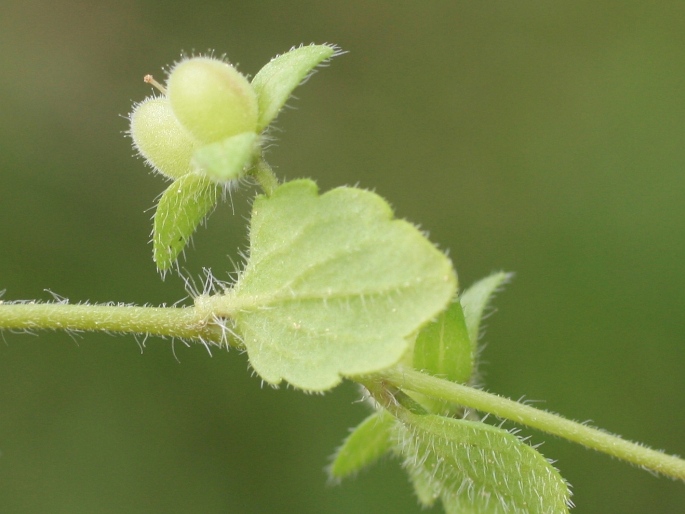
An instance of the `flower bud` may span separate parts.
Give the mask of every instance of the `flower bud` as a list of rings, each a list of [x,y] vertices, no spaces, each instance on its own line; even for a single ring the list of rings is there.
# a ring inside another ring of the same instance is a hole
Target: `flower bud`
[[[192,134],[203,143],[212,143],[245,132],[256,132],[258,111],[256,94],[247,79],[234,68],[225,62],[216,59],[204,57],[196,57],[179,62],[171,71],[167,84],[168,97],[175,115],[183,126]]]

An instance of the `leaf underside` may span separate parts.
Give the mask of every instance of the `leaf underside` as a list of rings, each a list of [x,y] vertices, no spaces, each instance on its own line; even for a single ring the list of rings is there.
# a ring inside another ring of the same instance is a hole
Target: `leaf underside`
[[[446,307],[456,290],[456,275],[448,258],[438,250],[411,224],[395,219],[388,204],[375,193],[343,186],[319,196],[316,185],[311,180],[297,180],[282,185],[269,197],[260,196],[254,201],[250,235],[250,256],[245,269],[234,288],[227,292],[225,307],[244,343],[255,371],[267,382],[277,385],[282,379],[303,390],[324,391],[337,385],[343,377],[373,373],[394,365],[407,350],[409,337]]]
[[[218,199],[218,186],[208,178],[202,175],[190,173],[174,181],[163,194],[159,201],[154,217],[153,232],[153,259],[160,271],[166,271],[172,266],[178,256],[183,250],[197,227],[216,204]]]
[[[424,416],[409,414],[404,424],[397,423],[397,436],[405,466],[414,484],[417,495],[424,506],[429,506],[440,496],[446,513],[513,514],[534,514],[565,513],[569,512],[570,496],[568,486],[555,468],[536,450],[511,433],[484,423],[431,415]]]

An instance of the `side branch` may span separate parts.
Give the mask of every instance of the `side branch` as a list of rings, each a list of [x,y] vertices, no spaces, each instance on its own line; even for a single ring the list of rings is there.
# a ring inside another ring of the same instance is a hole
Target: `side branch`
[[[0,303],[0,330],[57,330],[98,331],[155,335],[220,342],[222,337],[221,327],[213,322],[212,318],[201,314],[193,307],[151,307],[96,305],[74,305],[59,303]]]
[[[685,460],[626,440],[596,428],[566,419],[561,416],[470,387],[440,379],[415,370],[394,368],[381,373],[376,377],[401,389],[414,391],[431,397],[448,401],[514,421],[566,439],[642,467],[676,479],[685,480]]]

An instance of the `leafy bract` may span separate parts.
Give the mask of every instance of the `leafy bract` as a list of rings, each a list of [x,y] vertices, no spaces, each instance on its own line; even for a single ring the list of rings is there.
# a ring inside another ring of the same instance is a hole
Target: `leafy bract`
[[[286,53],[274,58],[261,69],[252,80],[252,85],[257,95],[259,111],[257,132],[263,130],[274,120],[294,89],[310,74],[315,67],[335,54],[336,48],[329,45],[309,45],[293,49]]]
[[[171,267],[179,254],[185,247],[196,228],[217,203],[218,187],[214,182],[205,176],[193,173],[181,177],[173,182],[163,194],[158,204],[154,218],[153,233],[153,258],[159,271],[166,271]]]
[[[413,481],[420,500],[426,506],[430,505],[439,496],[447,513],[512,514],[558,514],[568,512],[570,501],[569,487],[555,468],[536,450],[506,430],[482,423],[433,415],[405,414],[403,422],[397,424],[400,451],[404,458],[404,465]]]
[[[303,390],[324,391],[337,385],[343,377],[373,373],[394,365],[409,348],[408,338],[446,307],[456,290],[456,275],[448,258],[434,247],[415,227],[405,221],[395,219],[389,206],[378,194],[354,188],[341,187],[320,195],[311,180],[297,180],[281,185],[270,197],[258,196],[254,203],[251,223],[249,260],[235,287],[226,293],[224,308],[242,337],[254,370],[267,382],[277,385],[282,379]]]
[[[385,410],[379,410],[369,416],[354,429],[337,450],[333,460],[328,470],[331,478],[338,480],[354,474],[363,468],[373,463],[393,448],[393,433],[396,419]]]
[[[467,383],[471,377],[474,363],[474,346],[469,337],[460,301],[454,301],[437,319],[426,326],[420,331],[415,342],[414,350],[413,367],[435,376],[459,383]]]
[[[510,280],[513,274],[502,272],[497,272],[477,282],[460,295],[460,302],[463,310],[469,337],[475,344],[478,340],[481,321],[485,310],[495,293]]]
[[[246,132],[203,146],[196,150],[193,156],[193,164],[209,177],[218,182],[224,182],[240,178],[253,159],[257,143],[257,134],[250,132]]]

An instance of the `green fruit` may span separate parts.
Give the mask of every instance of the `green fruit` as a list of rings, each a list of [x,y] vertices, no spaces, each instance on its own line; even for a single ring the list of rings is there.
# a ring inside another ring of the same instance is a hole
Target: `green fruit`
[[[168,97],[175,115],[183,126],[203,143],[212,143],[245,132],[256,132],[258,116],[258,106],[255,92],[246,78],[230,65],[220,60],[204,57],[196,57],[179,62],[172,70],[167,83]]]
[[[198,143],[176,118],[167,99],[151,97],[136,105],[130,117],[130,132],[135,146],[138,151],[155,170],[168,177],[175,179],[191,172],[191,158],[198,147]]]

